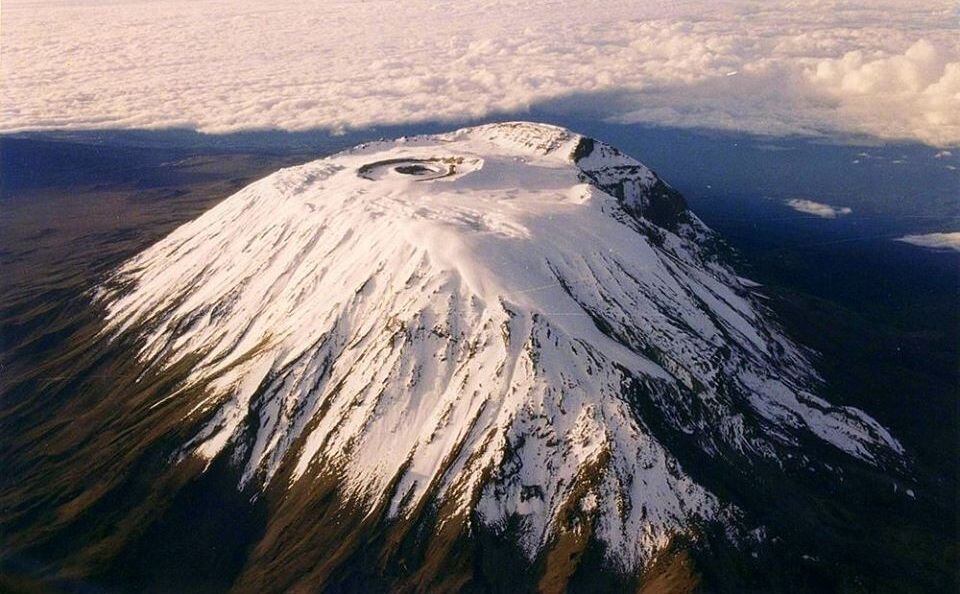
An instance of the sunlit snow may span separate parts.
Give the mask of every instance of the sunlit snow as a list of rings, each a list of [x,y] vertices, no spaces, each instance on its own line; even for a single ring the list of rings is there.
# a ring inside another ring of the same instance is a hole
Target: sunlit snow
[[[648,405],[667,424],[716,456],[723,451],[774,460],[804,439],[817,438],[871,465],[901,455],[900,446],[881,426],[858,410],[832,406],[813,394],[817,378],[802,352],[783,336],[745,283],[708,249],[714,234],[686,210],[673,229],[653,225],[655,193],[666,187],[650,170],[614,149],[553,126],[513,123],[367,145],[269,176],[249,186],[123,265],[99,297],[107,308],[109,333],[135,332],[141,341],[140,359],[157,369],[192,356],[191,385],[206,386],[206,399],[192,404],[192,415],[211,415],[206,427],[182,451],[209,459],[230,447],[245,464],[244,482],[261,485],[271,482],[285,460],[292,469],[288,481],[304,481],[335,467],[359,502],[389,499],[389,514],[403,515],[425,497],[454,503],[458,514],[474,508],[491,525],[517,513],[527,519],[523,543],[531,556],[550,538],[554,519],[586,472],[598,477],[577,505],[599,517],[598,533],[615,559],[635,567],[691,523],[732,513],[693,479],[651,429]],[[600,190],[617,182],[620,198]]]

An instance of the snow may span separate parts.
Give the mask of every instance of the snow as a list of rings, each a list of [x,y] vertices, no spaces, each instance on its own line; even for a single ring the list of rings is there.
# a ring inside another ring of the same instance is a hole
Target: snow
[[[190,385],[205,386],[205,395],[189,415],[214,414],[181,453],[210,460],[230,447],[244,464],[243,484],[263,486],[274,480],[281,461],[293,462],[291,481],[309,480],[323,468],[338,467],[352,496],[370,504],[388,499],[390,515],[401,516],[426,499],[454,502],[457,516],[474,509],[493,527],[515,513],[526,519],[522,545],[532,557],[561,527],[561,511],[576,491],[580,512],[597,515],[597,535],[607,544],[610,557],[627,568],[640,566],[675,535],[701,520],[724,519],[735,512],[694,481],[652,432],[629,398],[648,398],[675,427],[712,453],[731,450],[750,456],[787,458],[802,436],[818,438],[852,456],[877,466],[903,450],[884,429],[856,409],[833,407],[811,394],[817,377],[804,357],[767,317],[747,284],[703,247],[711,232],[689,212],[675,230],[659,229],[635,213],[631,200],[650,201],[646,191],[659,181],[652,172],[600,142],[579,164],[572,159],[582,137],[558,127],[510,122],[369,145],[279,172],[250,185],[123,265],[111,281],[131,281],[132,290],[101,290],[110,334],[138,333],[143,363],[161,369],[189,356],[195,358]],[[640,185],[621,201],[593,185],[626,164]],[[764,426],[746,422],[747,416],[766,419]]]

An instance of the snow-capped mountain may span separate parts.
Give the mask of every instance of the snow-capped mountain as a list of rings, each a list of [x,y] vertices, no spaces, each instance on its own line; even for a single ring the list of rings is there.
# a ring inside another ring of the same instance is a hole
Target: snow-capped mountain
[[[335,489],[345,522],[395,527],[381,548],[394,551],[418,518],[429,516],[441,544],[484,530],[513,534],[531,562],[551,550],[582,551],[590,541],[601,544],[606,561],[626,572],[640,571],[675,538],[706,524],[747,525],[738,506],[697,478],[692,459],[745,468],[820,468],[831,481],[843,480],[832,464],[837,458],[883,470],[902,468],[903,449],[886,430],[860,410],[832,405],[817,396],[819,380],[806,353],[783,334],[755,292],[725,261],[719,240],[650,169],[610,146],[557,127],[526,123],[504,123],[367,145],[276,173],[244,189],[123,265],[97,294],[107,313],[106,335],[135,338],[144,373],[188,368],[187,380],[150,407],[181,406],[184,426],[196,427],[170,463],[229,457],[241,470],[239,487],[270,496],[281,518],[252,555],[267,566],[302,544],[290,535],[311,519],[310,502]],[[335,563],[312,567],[303,579],[322,584]]]

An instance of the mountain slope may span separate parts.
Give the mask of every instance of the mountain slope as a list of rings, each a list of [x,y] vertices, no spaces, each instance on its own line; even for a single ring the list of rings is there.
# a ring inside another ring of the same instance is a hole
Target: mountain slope
[[[143,374],[186,368],[185,380],[149,408],[180,407],[184,427],[196,427],[171,460],[211,461],[226,455],[240,468],[240,487],[270,496],[293,524],[310,516],[294,502],[309,490],[334,489],[340,507],[360,519],[400,526],[430,513],[438,526],[459,526],[456,538],[482,530],[513,534],[530,562],[553,550],[583,551],[596,541],[607,564],[636,574],[679,536],[694,537],[706,523],[733,529],[751,524],[740,508],[694,478],[683,461],[710,459],[718,464],[828,470],[845,458],[892,472],[902,467],[902,448],[883,428],[859,410],[832,406],[814,395],[819,381],[805,354],[780,332],[750,287],[723,262],[716,237],[686,208],[681,197],[642,164],[601,143],[549,126],[513,122],[366,146],[277,173],[251,185],[125,264],[97,295],[107,312],[105,336],[135,341]],[[268,568],[292,546],[269,530],[252,555],[266,577],[285,570]],[[301,583],[324,583],[332,574],[314,569]]]

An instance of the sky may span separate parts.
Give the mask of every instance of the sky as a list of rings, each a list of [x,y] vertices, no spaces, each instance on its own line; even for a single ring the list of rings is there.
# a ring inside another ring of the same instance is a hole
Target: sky
[[[0,132],[63,129],[189,128],[208,133],[271,129],[344,131],[378,125],[430,122],[465,122],[504,114],[515,118],[534,108],[616,122],[721,129],[773,135],[804,134],[914,140],[941,147],[960,145],[960,19],[955,1],[838,0],[671,2],[508,0],[453,2],[441,0],[284,2],[204,0],[138,1],[129,0],[3,1],[0,10]]]

